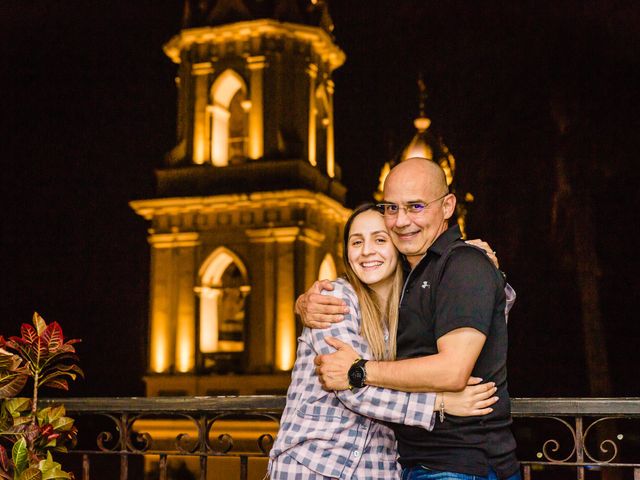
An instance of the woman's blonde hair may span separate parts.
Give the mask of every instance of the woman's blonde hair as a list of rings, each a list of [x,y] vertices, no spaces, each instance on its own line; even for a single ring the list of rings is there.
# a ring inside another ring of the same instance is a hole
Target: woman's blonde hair
[[[367,285],[358,278],[348,259],[348,243],[351,226],[357,216],[371,210],[380,213],[374,203],[365,203],[356,208],[345,224],[343,239],[343,257],[346,278],[352,286],[358,298],[361,316],[361,334],[368,343],[375,360],[394,360],[396,355],[396,341],[398,321],[398,308],[403,275],[400,261],[393,275],[393,281],[391,291],[388,298],[382,299]],[[388,339],[385,343],[385,330],[388,331]]]

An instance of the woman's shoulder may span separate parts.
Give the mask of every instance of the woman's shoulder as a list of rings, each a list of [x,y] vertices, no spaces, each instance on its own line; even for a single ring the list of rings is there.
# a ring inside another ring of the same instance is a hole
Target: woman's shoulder
[[[334,289],[330,291],[328,290],[322,290],[322,293],[328,295],[338,296],[344,292],[349,293],[355,293],[353,288],[349,282],[343,277],[339,277],[331,282],[332,286],[333,284]]]
[[[357,301],[357,297],[355,292],[352,286],[345,278],[340,277],[331,282],[333,286],[333,290],[322,290],[322,294],[336,297],[341,298],[348,297],[352,299],[352,301]]]

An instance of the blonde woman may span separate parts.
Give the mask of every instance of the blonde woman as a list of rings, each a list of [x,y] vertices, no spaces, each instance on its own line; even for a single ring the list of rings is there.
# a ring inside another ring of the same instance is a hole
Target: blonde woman
[[[383,422],[401,423],[431,429],[435,423],[434,405],[441,405],[439,393],[408,393],[372,387],[336,392],[324,391],[318,380],[313,362],[316,355],[330,353],[334,350],[323,340],[327,335],[351,344],[362,358],[391,360],[395,358],[396,333],[398,318],[397,308],[402,280],[402,273],[397,252],[389,236],[382,216],[373,204],[365,204],[354,211],[346,224],[344,232],[344,259],[347,278],[335,280],[333,291],[324,293],[342,298],[350,309],[344,320],[325,330],[305,328],[298,342],[297,356],[278,435],[270,454],[269,471],[272,480],[379,479],[400,479],[400,469],[396,461],[397,454],[394,433]],[[446,393],[446,412],[458,416],[487,415],[497,398],[493,397],[496,387],[491,383],[479,385],[480,379],[475,379],[463,392]]]

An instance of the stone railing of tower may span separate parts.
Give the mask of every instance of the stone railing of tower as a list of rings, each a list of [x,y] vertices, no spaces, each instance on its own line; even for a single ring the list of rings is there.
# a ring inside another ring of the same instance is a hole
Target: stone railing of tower
[[[179,460],[191,461],[190,468],[197,479],[217,478],[262,479],[265,473],[266,461],[285,401],[283,396],[241,396],[233,397],[85,398],[65,399],[66,408],[80,422],[83,434],[78,447],[68,455],[69,462],[77,461],[78,478],[89,479],[94,471],[100,479],[107,470],[113,471],[112,478],[140,478],[134,471],[140,469],[144,458],[148,478],[168,479],[172,462]],[[604,471],[618,472],[615,478],[640,480],[640,398],[523,398],[512,400],[514,427],[524,479],[581,479],[604,478]],[[171,441],[161,445],[158,439],[146,432],[154,421],[171,433]],[[172,421],[176,426],[167,430]]]

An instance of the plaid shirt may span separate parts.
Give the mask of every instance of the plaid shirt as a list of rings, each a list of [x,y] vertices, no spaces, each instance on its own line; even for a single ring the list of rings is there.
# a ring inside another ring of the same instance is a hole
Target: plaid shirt
[[[314,359],[316,355],[331,353],[335,350],[324,342],[324,336],[331,336],[351,345],[362,358],[371,358],[369,347],[360,334],[360,317],[357,296],[348,282],[339,279],[333,282],[334,291],[324,293],[343,299],[350,309],[343,322],[333,324],[328,330],[304,329],[298,341],[297,356],[278,435],[270,454],[269,471],[273,479],[289,478],[285,463],[275,461],[281,455],[288,455],[312,471],[327,477],[342,479],[399,479],[400,475],[394,434],[389,428],[376,420],[418,426],[428,429],[433,429],[435,393],[408,393],[368,386],[353,391],[329,392],[323,390],[315,372]]]

